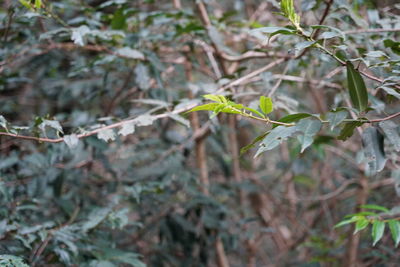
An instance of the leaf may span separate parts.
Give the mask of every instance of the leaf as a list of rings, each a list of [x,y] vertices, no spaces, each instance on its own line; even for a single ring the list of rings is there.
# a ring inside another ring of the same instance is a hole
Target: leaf
[[[382,170],[386,164],[386,160],[383,145],[383,137],[375,127],[370,127],[365,129],[362,135],[362,141],[364,149],[364,154],[367,161],[366,174],[373,175]]]
[[[149,74],[148,67],[141,63],[140,63],[136,65],[135,70],[135,76],[136,74],[135,80],[138,85],[139,88],[143,90],[148,90],[150,87],[150,78]]]
[[[207,103],[209,104],[205,104],[203,105],[197,106],[188,111],[187,113],[197,111],[205,111],[203,110],[209,111],[213,111],[216,107],[220,105],[219,103]]]
[[[8,130],[7,123],[8,125],[8,123],[6,119],[1,115],[0,116],[0,127],[4,128],[7,132]]]
[[[295,30],[289,28],[283,27],[263,27],[261,28],[254,29],[250,32],[260,32],[269,34],[273,35],[280,34],[290,35],[291,34],[295,34]]]
[[[117,55],[123,57],[133,59],[144,60],[145,58],[144,54],[141,52],[135,49],[133,49],[129,47],[125,47],[118,49],[116,52]]]
[[[301,132],[304,134],[297,137],[302,146],[301,151],[301,153],[303,153],[305,149],[311,145],[313,141],[313,137],[318,133],[322,126],[322,124],[320,121],[311,119],[302,119],[296,126],[296,130]]]
[[[260,102],[259,105],[262,112],[266,115],[272,112],[273,110],[273,105],[272,101],[270,97],[261,96],[259,102]]]
[[[339,33],[337,32],[333,32],[331,31],[329,32],[324,32],[318,37],[321,39],[330,39],[336,37],[341,37],[343,36]]]
[[[358,216],[354,216],[354,217],[349,218],[351,219],[344,220],[335,225],[334,228],[342,227],[343,226],[348,224],[353,223],[359,220],[359,217]]]
[[[344,110],[339,110],[341,111],[329,112],[327,116],[327,120],[329,121],[331,130],[332,130],[342,122],[348,116],[348,112]]]
[[[225,97],[221,95],[217,95],[207,94],[208,95],[203,95],[203,98],[214,101],[214,102],[221,103],[226,103],[228,102],[226,98]]]
[[[270,131],[269,133],[262,141],[259,148],[254,157],[258,156],[262,153],[266,151],[274,149],[276,147],[286,139],[296,132],[296,127],[292,127],[278,126]]]
[[[306,113],[299,113],[295,114],[291,114],[281,118],[281,119],[278,120],[278,122],[288,123],[295,122],[308,117],[310,117],[313,115]],[[277,127],[277,125],[274,125],[273,128]]]
[[[133,120],[134,124],[138,126],[147,126],[152,125],[156,118],[155,117],[150,115],[144,114],[139,116]]]
[[[349,61],[346,62],[347,74],[347,78],[349,90],[350,97],[353,107],[357,109],[360,113],[361,112],[365,111],[368,106],[368,95],[366,87],[362,77],[361,76],[359,72],[355,70],[353,64]]]
[[[79,142],[79,139],[77,135],[76,134],[73,134],[69,135],[65,135],[63,138],[64,141],[70,149],[76,148]]]
[[[19,0],[19,1],[22,5],[28,9],[30,9],[31,11],[32,7],[29,1],[25,0]]]
[[[85,25],[83,25],[75,29],[74,27],[72,30],[71,39],[76,45],[80,46],[84,46],[85,44],[84,38],[85,36],[86,35],[92,31]]]
[[[389,229],[390,229],[392,238],[395,244],[395,247],[399,247],[398,246],[400,242],[400,222],[396,220],[391,219],[388,221]]]
[[[381,239],[384,233],[385,225],[386,224],[382,221],[377,220],[373,222],[372,228],[372,232],[373,246],[375,246],[377,242]]]
[[[55,129],[57,132],[62,133],[63,133],[63,130],[61,124],[60,125],[59,121],[53,120],[49,120],[43,119],[41,123],[37,126],[43,131],[44,134],[46,131],[46,127],[49,127]]]
[[[340,133],[338,137],[338,139],[344,141],[348,139],[348,138],[352,136],[355,128],[360,126],[364,123],[357,121],[353,121],[355,122],[350,122],[345,124]]]
[[[124,123],[123,123],[121,128],[118,132],[118,134],[123,135],[121,136],[126,136],[130,134],[133,134],[135,131],[135,123],[133,122],[126,122]]]
[[[295,46],[296,55],[300,53],[299,52],[309,47],[310,47],[316,43],[316,41],[306,41],[298,43]]]
[[[114,129],[105,129],[98,132],[97,137],[100,139],[105,141],[106,142],[110,141],[108,140],[114,141],[116,137],[115,138],[115,134],[113,130]]]
[[[35,7],[36,9],[40,9],[42,5],[42,1],[40,0],[35,0]]]
[[[384,212],[388,212],[390,211],[386,208],[385,207],[373,204],[368,204],[364,205],[359,206],[364,209],[368,209],[377,210]]]
[[[101,222],[105,220],[108,215],[112,210],[109,208],[100,208],[93,210],[89,215],[89,220],[83,223],[82,227],[82,231],[86,233],[88,231],[94,228],[100,224]]]
[[[400,152],[400,140],[399,129],[398,125],[391,121],[383,121],[379,123],[380,128],[382,129],[386,136],[389,141],[393,144],[396,151],[399,152]]]
[[[355,234],[364,229],[369,225],[369,220],[364,217],[362,217],[358,220],[357,221],[355,225],[355,230],[353,234]]]
[[[263,114],[256,110],[252,108],[247,107],[243,107],[244,109],[249,111],[253,113],[258,115],[259,117],[264,118],[265,118],[264,114]]]
[[[25,264],[23,259],[19,257],[12,255],[8,255],[2,254],[4,255],[0,255],[0,266],[9,267],[29,267],[29,265]]]
[[[395,90],[389,87],[385,86],[381,86],[377,88],[383,89],[386,93],[395,97],[399,99],[400,99],[400,93],[399,93]]]

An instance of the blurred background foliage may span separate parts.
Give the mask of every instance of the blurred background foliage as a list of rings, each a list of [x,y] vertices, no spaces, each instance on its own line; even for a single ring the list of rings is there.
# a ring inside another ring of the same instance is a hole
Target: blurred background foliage
[[[253,159],[255,149],[239,156],[239,150],[268,129],[265,124],[226,114],[210,119],[206,112],[178,115],[179,111],[200,103],[202,94],[215,93],[218,89],[281,59],[279,63],[228,88],[227,92],[236,102],[254,106],[260,95],[270,95],[274,103],[273,120],[294,113],[326,114],[337,107],[348,106],[346,90],[346,74],[337,62],[318,50],[298,47],[302,39],[293,35],[276,35],[271,38],[253,28],[290,25],[287,19],[278,15],[280,2],[273,0],[210,0],[206,1],[176,0],[103,0],[21,1],[4,0],[0,5],[0,126],[19,134],[52,139],[69,136],[70,142],[51,143],[0,135],[0,243],[1,265],[10,266],[71,266],[395,266],[400,259],[389,233],[374,248],[369,233],[363,232],[353,235],[354,228],[333,228],[345,215],[356,212],[361,204],[372,203],[395,209],[399,203],[394,186],[400,178],[398,150],[398,124],[395,119],[390,126],[394,137],[385,143],[386,167],[379,173],[368,172],[358,131],[345,142],[334,140],[340,129],[325,129],[315,137],[312,146],[303,152],[297,139],[290,139],[277,148]],[[304,25],[327,25],[334,28],[321,28],[319,35],[325,34],[321,42],[334,51],[338,57],[358,58],[362,69],[384,82],[365,79],[372,109],[367,118],[384,117],[399,111],[399,53],[400,5],[396,1],[342,0],[301,0],[294,3]],[[76,136],[119,121],[143,116],[122,132],[105,131],[78,140]]]

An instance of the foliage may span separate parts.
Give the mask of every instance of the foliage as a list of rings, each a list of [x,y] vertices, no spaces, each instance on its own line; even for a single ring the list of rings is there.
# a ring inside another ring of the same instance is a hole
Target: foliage
[[[18,0],[0,4],[0,138],[0,266],[105,266],[238,266],[329,264],[333,266],[378,265],[397,263],[399,258],[396,248],[400,242],[399,210],[396,199],[400,194],[400,115],[399,6],[395,1],[270,0],[144,1],[109,0],[72,1]]]

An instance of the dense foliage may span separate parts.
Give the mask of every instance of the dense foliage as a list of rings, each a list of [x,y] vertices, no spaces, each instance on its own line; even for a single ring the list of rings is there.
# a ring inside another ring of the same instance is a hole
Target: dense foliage
[[[400,5],[393,1],[351,0],[281,0],[199,0],[195,1],[165,0],[95,0],[85,1],[5,0],[0,5],[0,197],[0,266],[11,266],[249,266],[366,266],[394,264],[400,260],[396,248],[400,241],[400,213],[398,203],[400,192],[400,77]]]

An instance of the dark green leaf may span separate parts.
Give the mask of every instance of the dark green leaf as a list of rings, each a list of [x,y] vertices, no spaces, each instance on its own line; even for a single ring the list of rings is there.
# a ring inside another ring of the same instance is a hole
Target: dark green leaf
[[[347,72],[347,78],[349,90],[350,97],[353,107],[357,109],[360,113],[361,112],[365,111],[368,106],[368,95],[366,87],[362,77],[361,76],[359,72],[355,70],[353,64],[349,61],[346,62]]]
[[[254,145],[259,142],[267,135],[268,135],[269,132],[267,132],[255,138],[250,144],[245,146],[246,147],[241,148],[240,152],[240,156],[241,155],[245,153],[252,148],[256,146]]]
[[[278,126],[269,132],[267,136],[263,139],[260,145],[260,147],[256,153],[255,157],[266,151],[274,149],[276,147],[286,139],[296,132],[296,127],[292,127]]]
[[[353,122],[350,122],[345,124],[340,133],[338,137],[338,139],[344,141],[346,140],[353,135],[354,129],[362,125],[364,123],[357,121]]]
[[[313,115],[306,113],[299,113],[295,114],[291,114],[281,118],[281,119],[278,120],[278,122],[288,123],[295,122],[308,117],[310,117]],[[273,128],[277,127],[277,125],[274,125]]]

